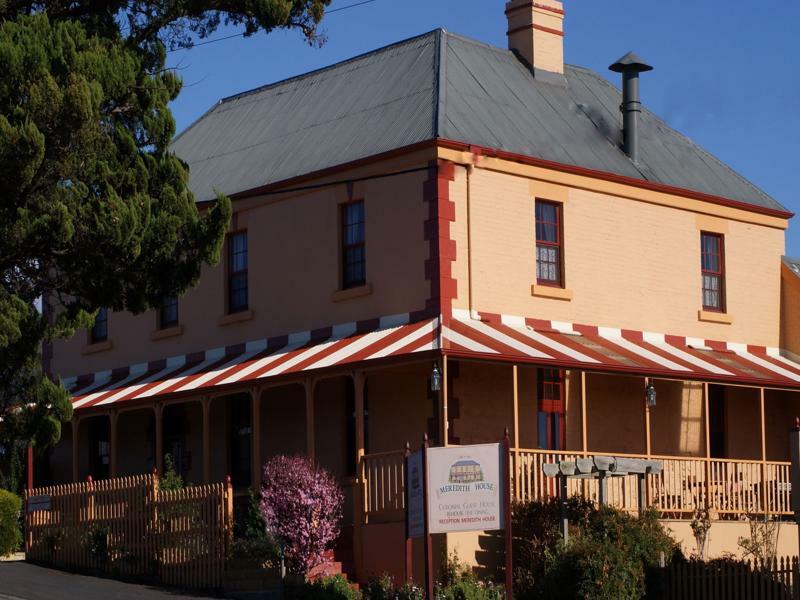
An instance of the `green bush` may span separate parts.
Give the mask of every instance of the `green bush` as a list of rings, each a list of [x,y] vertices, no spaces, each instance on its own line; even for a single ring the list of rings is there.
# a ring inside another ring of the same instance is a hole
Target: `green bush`
[[[22,502],[21,498],[12,493],[5,490],[0,490],[0,556],[4,556],[17,551],[20,547],[22,541],[22,537],[19,525],[19,516],[22,506]]]
[[[655,512],[647,512],[638,518],[609,507],[598,510],[581,501],[572,500],[569,507],[570,529],[570,542],[565,546],[557,534],[560,509],[558,502],[554,501],[533,506],[518,507],[515,523],[524,515],[528,520],[529,531],[535,531],[534,537],[529,540],[528,552],[515,561],[515,586],[519,596],[526,599],[541,598],[583,598],[589,600],[601,600],[623,598],[641,598],[645,595],[647,569],[657,566],[662,555],[669,561],[676,550],[676,544],[662,527]],[[548,523],[534,521],[534,517],[548,519]],[[530,535],[516,529],[515,536]]]
[[[384,573],[381,577],[370,577],[362,592],[363,600],[394,600],[396,596],[395,588],[393,578],[388,574]]]
[[[536,582],[543,577],[546,567],[551,563],[553,558],[562,548],[563,538],[560,527],[562,506],[559,500],[551,500],[542,502],[523,502],[515,503],[512,508],[514,576],[514,586],[516,591],[523,594],[533,588]],[[571,536],[578,535],[579,531],[587,527],[590,517],[596,510],[592,502],[578,495],[574,495],[566,500],[566,509]]]
[[[89,528],[85,535],[84,544],[86,549],[92,558],[101,561],[105,561],[108,556],[108,538],[110,531],[109,527],[98,524],[92,524]]]
[[[396,592],[396,600],[425,600],[425,590],[412,581],[406,581]]]
[[[280,549],[274,537],[268,534],[259,506],[261,496],[250,489],[249,494],[249,500],[247,505],[235,511],[234,518],[234,539],[232,551],[235,558],[255,559],[268,566],[277,567],[280,563]]]
[[[361,600],[361,595],[350,583],[343,575],[324,576],[310,582],[306,582],[299,591],[298,600]]]
[[[496,586],[490,582],[484,582],[480,580],[471,568],[460,562],[456,552],[447,557],[442,566],[434,594],[436,600],[501,600],[504,596],[502,586]]]

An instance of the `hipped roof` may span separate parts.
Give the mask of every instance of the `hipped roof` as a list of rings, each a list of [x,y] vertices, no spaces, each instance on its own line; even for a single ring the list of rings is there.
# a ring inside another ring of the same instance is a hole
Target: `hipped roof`
[[[438,29],[322,69],[223,99],[174,140],[173,151],[190,165],[190,186],[199,201],[214,199],[214,189],[233,195],[433,139],[451,140],[688,190],[789,213],[785,207],[646,109],[640,115],[640,163],[635,165],[621,149],[620,91],[605,79],[589,69],[566,65],[564,84],[536,76],[513,53]]]

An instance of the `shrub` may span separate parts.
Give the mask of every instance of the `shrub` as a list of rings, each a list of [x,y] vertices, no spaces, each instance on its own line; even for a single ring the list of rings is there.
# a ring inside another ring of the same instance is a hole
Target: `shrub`
[[[363,591],[363,600],[394,600],[396,596],[395,588],[393,578],[388,574],[384,573],[381,577],[370,577]]]
[[[512,521],[514,536],[514,584],[517,591],[522,593],[533,588],[535,582],[542,577],[547,566],[562,548],[563,539],[560,527],[561,515],[561,503],[556,499],[542,502],[523,502],[515,503],[512,509]],[[571,536],[575,536],[588,526],[590,517],[596,510],[592,502],[576,494],[566,500],[566,509]]]
[[[0,490],[0,557],[17,551],[21,545],[22,537],[18,522],[19,516],[22,506],[22,502],[21,498],[14,494],[5,490]]]
[[[282,545],[289,570],[295,574],[306,575],[310,569],[322,562],[324,552],[330,548],[339,535],[339,526],[342,516],[343,495],[335,478],[325,470],[316,466],[304,456],[276,456],[265,464],[260,508],[268,532],[277,538]]]
[[[168,453],[164,455],[164,472],[159,481],[159,489],[163,491],[172,491],[179,490],[184,488],[184,483],[182,477],[176,472],[172,455]]]
[[[299,595],[301,600],[361,600],[361,595],[348,581],[343,575],[332,575],[318,578],[312,582],[307,582],[301,587]]]
[[[108,538],[110,530],[107,526],[97,524],[93,524],[89,528],[85,535],[84,542],[86,548],[90,555],[95,559],[102,561],[106,559],[108,554]]]
[[[396,596],[397,600],[425,600],[425,592],[423,588],[411,581],[406,581],[396,592]]]
[[[260,510],[260,497],[250,489],[248,505],[234,518],[234,529],[233,555],[237,558],[257,559],[263,564],[268,564],[272,566],[277,566],[279,557],[279,548],[274,538],[268,534],[265,523]]]
[[[445,558],[434,593],[436,600],[501,600],[504,596],[502,586],[496,586],[490,582],[482,582],[469,567],[460,562],[456,552]]]
[[[600,600],[622,598],[641,598],[645,594],[646,570],[657,565],[662,554],[669,561],[676,549],[675,541],[664,531],[655,512],[647,512],[638,518],[609,507],[584,511],[586,507],[577,502],[572,504],[570,540],[567,546],[551,537],[550,527],[544,524],[539,525],[542,557],[535,565],[538,570],[529,569],[518,584],[520,596],[527,598],[584,598],[588,600]],[[525,507],[529,514],[538,514],[553,519],[553,509],[546,507]]]
[[[605,507],[591,513],[585,527],[579,530],[568,546],[557,551],[548,558],[544,576],[534,587],[535,595],[542,598],[584,598],[588,600],[610,600],[618,598],[642,598],[645,593],[645,576],[647,568],[657,566],[662,555],[669,560],[675,550],[675,541],[663,530],[655,512],[647,512],[640,517],[635,517],[612,508]]]

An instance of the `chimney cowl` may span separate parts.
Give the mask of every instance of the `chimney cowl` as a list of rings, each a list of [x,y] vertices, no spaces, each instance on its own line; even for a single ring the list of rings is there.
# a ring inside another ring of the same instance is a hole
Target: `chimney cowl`
[[[639,89],[639,73],[650,71],[654,68],[645,62],[633,52],[629,52],[608,67],[612,72],[622,73],[622,102],[620,107],[623,117],[623,149],[634,163],[639,163],[639,147],[638,116],[641,111],[641,105]]]
[[[645,62],[633,52],[629,52],[608,67],[610,70],[618,73],[633,72],[639,73],[653,70],[653,67]]]

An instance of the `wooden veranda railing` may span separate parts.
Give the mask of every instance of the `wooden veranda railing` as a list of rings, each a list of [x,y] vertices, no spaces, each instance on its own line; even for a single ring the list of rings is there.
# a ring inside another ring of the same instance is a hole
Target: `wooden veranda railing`
[[[130,578],[147,578],[164,584],[187,588],[212,589],[221,587],[227,553],[232,533],[232,490],[229,484],[220,483],[198,486],[172,491],[159,490],[159,479],[154,474],[37,488],[26,493],[25,534],[27,559],[57,567],[94,571]]]
[[[603,452],[590,454],[654,459],[664,461],[661,474],[647,476],[648,504],[658,509],[665,518],[690,518],[696,509],[711,508],[723,519],[738,519],[753,514],[791,515],[789,462],[766,462],[667,456],[649,456]],[[364,508],[367,522],[402,520],[404,507],[403,451],[364,455],[362,469]],[[511,460],[513,499],[520,501],[545,499],[558,495],[555,481],[544,476],[542,464],[579,458],[581,453],[511,448]],[[638,492],[636,476],[610,478],[607,482],[608,503],[623,510],[638,511]],[[598,482],[591,480],[569,479],[567,493],[581,495],[594,501],[598,498]]]

